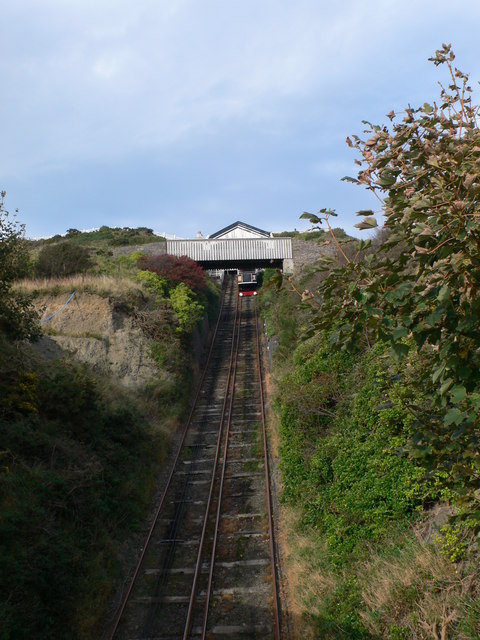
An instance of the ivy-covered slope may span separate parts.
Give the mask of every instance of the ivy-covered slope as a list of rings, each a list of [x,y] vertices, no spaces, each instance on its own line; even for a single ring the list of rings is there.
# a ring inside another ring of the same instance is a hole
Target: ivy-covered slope
[[[329,332],[320,331],[307,340],[300,339],[306,326],[306,312],[289,282],[280,290],[268,286],[268,275],[260,298],[271,346],[275,349],[272,374],[275,380],[275,421],[279,439],[283,537],[288,540],[286,574],[293,573],[292,609],[303,612],[301,619],[295,621],[295,637],[337,639],[430,638],[444,626],[452,638],[474,638],[480,622],[480,601],[478,589],[478,554],[472,532],[472,522],[465,511],[465,521],[449,522],[455,506],[455,496],[444,485],[441,474],[431,474],[417,459],[404,453],[417,425],[404,400],[422,402],[422,391],[415,387],[415,358],[399,364],[382,343],[357,353],[331,350]],[[308,281],[292,282],[297,290],[310,286]]]

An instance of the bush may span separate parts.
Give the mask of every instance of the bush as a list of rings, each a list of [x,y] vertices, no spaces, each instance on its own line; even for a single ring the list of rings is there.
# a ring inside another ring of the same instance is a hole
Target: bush
[[[328,543],[332,562],[340,565],[351,561],[350,554],[362,548],[365,540],[380,539],[395,521],[400,522],[423,504],[424,500],[434,498],[433,489],[429,487],[424,470],[397,452],[408,442],[414,420],[401,404],[402,384],[395,379],[399,371],[384,365],[385,348],[380,346],[356,360],[349,354],[330,351],[326,337],[317,336],[309,354],[305,346],[299,347],[295,370],[284,377],[279,390],[281,411],[281,449],[285,499],[303,507],[304,522],[323,532]]]
[[[28,268],[28,256],[24,239],[24,226],[17,223],[4,208],[5,192],[0,192],[0,199],[0,331],[12,340],[35,339],[39,334],[38,315],[32,307],[30,297],[15,291],[11,288],[15,280],[26,275]]]
[[[35,269],[37,276],[42,277],[58,277],[71,275],[87,271],[93,264],[90,259],[89,251],[84,247],[68,242],[64,242],[57,244],[44,246],[39,254]]]
[[[154,294],[161,298],[167,294],[168,289],[168,285],[166,279],[162,277],[151,271],[141,270],[136,275],[136,280],[142,283],[149,292]]]
[[[204,308],[202,304],[197,301],[195,295],[186,284],[180,283],[170,292],[170,301],[179,323],[179,330],[187,334],[191,333],[195,327],[202,319],[204,312]]]
[[[138,264],[139,269],[151,271],[162,277],[167,281],[168,285],[172,288],[181,283],[186,284],[189,288],[198,293],[205,291],[207,287],[207,277],[201,266],[193,260],[185,256],[180,257],[164,254],[157,256],[144,256],[139,259]]]
[[[66,237],[77,245],[89,245],[101,243],[104,244],[118,246],[137,245],[151,242],[164,241],[164,237],[155,236],[152,229],[146,227],[132,228],[128,227],[120,228],[113,228],[103,225],[98,230],[88,231],[81,231],[74,229],[67,230]],[[52,239],[41,241],[44,243],[51,243]],[[57,241],[63,237],[58,235],[54,237]]]
[[[321,308],[312,321],[316,328],[336,327],[331,342],[332,349],[359,349],[379,341],[389,345],[395,358],[406,361],[413,350],[422,365],[416,369],[417,377],[410,387],[425,390],[422,406],[411,404],[409,409],[417,416],[416,427],[410,443],[411,454],[433,470],[446,472],[446,481],[457,493],[457,498],[469,502],[480,523],[480,509],[476,495],[480,489],[480,460],[478,453],[480,425],[480,226],[478,207],[480,188],[480,106],[472,104],[472,92],[467,75],[454,66],[455,56],[449,45],[444,45],[431,59],[436,66],[446,65],[450,84],[441,89],[439,98],[418,108],[409,107],[401,114],[389,113],[391,124],[380,126],[367,123],[365,140],[355,136],[346,142],[360,153],[358,178],[345,178],[372,191],[382,200],[387,239],[377,250],[360,260],[351,260],[344,254],[345,266],[332,269],[320,287]],[[355,227],[372,230],[377,224],[372,211],[359,211],[364,219]],[[323,208],[318,215],[304,214],[313,224],[327,223],[333,212]]]
[[[0,471],[0,638],[7,639],[41,638],[45,640],[68,640],[100,637],[97,626],[120,571],[117,553],[121,545],[143,521],[149,504],[159,464],[165,453],[166,443],[159,433],[154,433],[139,404],[117,389],[110,395],[84,367],[50,362],[36,371],[19,371],[12,381],[8,371],[0,368],[0,388],[8,393],[2,408],[2,455]],[[14,357],[12,349],[3,345],[1,357]],[[29,393],[28,404],[22,401],[18,394],[26,389]]]

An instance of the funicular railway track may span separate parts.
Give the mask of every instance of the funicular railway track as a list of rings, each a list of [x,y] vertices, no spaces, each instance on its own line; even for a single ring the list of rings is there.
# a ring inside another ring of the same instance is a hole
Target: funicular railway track
[[[256,300],[238,298],[233,278],[226,281],[219,320],[207,362],[169,480],[129,588],[124,597],[109,636],[110,640],[240,639],[245,638],[280,639],[280,625],[265,427],[264,399]]]

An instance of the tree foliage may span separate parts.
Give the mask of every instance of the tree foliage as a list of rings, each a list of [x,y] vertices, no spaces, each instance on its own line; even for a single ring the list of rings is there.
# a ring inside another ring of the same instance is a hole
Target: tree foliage
[[[118,571],[117,549],[145,517],[158,465],[166,449],[166,439],[149,424],[147,414],[141,403],[118,389],[108,391],[105,384],[82,367],[60,362],[39,362],[34,358],[21,357],[22,363],[13,349],[2,349],[3,362],[0,373],[3,394],[0,398],[0,415],[2,419],[0,542],[0,638],[75,639],[101,637],[95,625],[102,614]],[[25,364],[37,368],[23,371]]]
[[[151,271],[164,278],[167,282],[169,286],[173,288],[182,282],[195,292],[199,293],[205,291],[207,287],[207,277],[201,266],[196,262],[186,256],[178,257],[166,254],[155,256],[144,256],[139,259],[138,266],[141,269]]]
[[[480,484],[480,459],[478,455],[480,416],[480,180],[480,131],[478,125],[479,107],[473,105],[468,76],[454,66],[455,57],[450,45],[445,45],[429,60],[448,69],[448,86],[441,86],[440,100],[416,108],[408,107],[403,114],[389,113],[390,125],[379,126],[366,122],[365,136],[348,138],[346,142],[360,153],[358,176],[346,180],[365,187],[380,199],[388,236],[382,247],[362,260],[352,261],[343,256],[344,265],[331,269],[321,288],[322,308],[315,320],[316,327],[334,327],[331,343],[335,348],[352,349],[379,340],[390,344],[395,357],[403,360],[413,350],[418,358],[417,384],[427,390],[429,399],[421,406],[409,406],[417,421],[417,429],[412,441],[411,454],[426,459],[432,467],[445,469],[457,490],[473,498]],[[377,225],[373,211],[359,211],[363,219],[356,227],[369,230]],[[307,215],[315,225],[327,220],[332,211],[324,209],[317,215]]]
[[[192,291],[185,283],[181,282],[170,292],[170,302],[178,320],[179,324],[179,331],[190,334],[202,318],[204,313],[204,306],[196,299],[196,295]]]
[[[43,247],[39,254],[35,269],[38,276],[45,277],[53,277],[66,276],[87,271],[92,265],[90,258],[89,251],[84,247],[68,242],[60,243]]]
[[[7,211],[4,204],[6,193],[1,191],[0,198],[0,330],[9,338],[14,340],[25,339],[33,339],[37,337],[39,332],[37,315],[28,297],[14,291],[12,287],[15,280],[25,275],[28,268],[28,254],[24,241],[24,225],[19,224],[14,216]]]
[[[164,237],[155,235],[152,229],[145,227],[132,228],[128,227],[110,227],[103,225],[96,230],[82,231],[75,228],[68,228],[64,236],[57,234],[49,238],[39,241],[35,241],[43,244],[53,244],[63,239],[67,239],[75,244],[86,245],[126,246],[131,245],[139,245],[147,243],[165,241]]]
[[[168,285],[166,280],[161,276],[157,274],[152,271],[146,270],[140,270],[136,275],[136,279],[144,285],[148,291],[155,294],[160,297],[166,296],[168,291]]]

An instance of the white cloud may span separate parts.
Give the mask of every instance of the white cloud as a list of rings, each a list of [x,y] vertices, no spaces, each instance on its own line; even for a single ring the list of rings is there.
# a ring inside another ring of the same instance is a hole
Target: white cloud
[[[0,163],[2,174],[15,173],[91,158],[107,159],[126,154],[145,144],[164,147],[195,132],[210,132],[226,120],[244,118],[251,122],[279,121],[283,101],[315,92],[337,74],[346,72],[344,68],[358,42],[363,9],[362,4],[351,1],[343,4],[341,9],[308,0],[292,3],[273,0],[234,2],[184,0],[167,4],[150,1],[135,3],[114,0],[65,2],[46,0],[41,6],[33,2],[18,2],[16,12],[6,12],[7,27],[11,35],[6,45],[1,66],[5,94],[11,98],[3,107],[2,120],[9,131],[2,144],[10,153]],[[28,42],[25,50],[17,45],[26,38]]]
[[[199,144],[210,154],[209,139],[220,135],[242,145],[241,135],[248,130],[251,148],[268,134],[285,142],[286,153],[296,154],[288,164],[291,173],[265,172],[256,164],[256,174],[228,172],[215,188],[226,196],[223,202],[202,193],[192,210],[208,213],[219,212],[233,194],[239,202],[246,185],[260,197],[263,192],[272,203],[275,195],[306,191],[318,197],[313,188],[323,175],[331,179],[329,185],[355,170],[351,152],[344,162],[341,153],[331,153],[351,131],[342,119],[357,108],[361,115],[354,122],[370,115],[393,92],[398,91],[402,107],[411,97],[411,88],[422,82],[427,70],[425,59],[443,39],[451,40],[451,4],[443,0],[419,0],[413,4],[392,0],[345,0],[337,4],[320,0],[182,0],[163,2],[152,0],[17,0],[0,7],[0,20],[5,35],[0,43],[0,71],[3,97],[0,107],[1,144],[0,171],[4,189],[9,178],[67,172],[70,166],[106,163],[137,156],[146,148],[166,163],[182,162],[189,145]],[[456,18],[474,23],[480,16],[480,3],[458,0]],[[463,37],[461,44],[478,67],[478,47],[475,33],[468,35],[459,21]],[[315,148],[324,161],[312,162],[313,152],[305,159],[306,148]],[[216,159],[219,166],[229,163],[228,156]],[[289,136],[297,136],[303,126],[302,137],[298,143]],[[335,198],[328,193],[328,203],[336,207]],[[281,144],[271,146],[280,154]],[[265,162],[276,162],[265,154]]]

